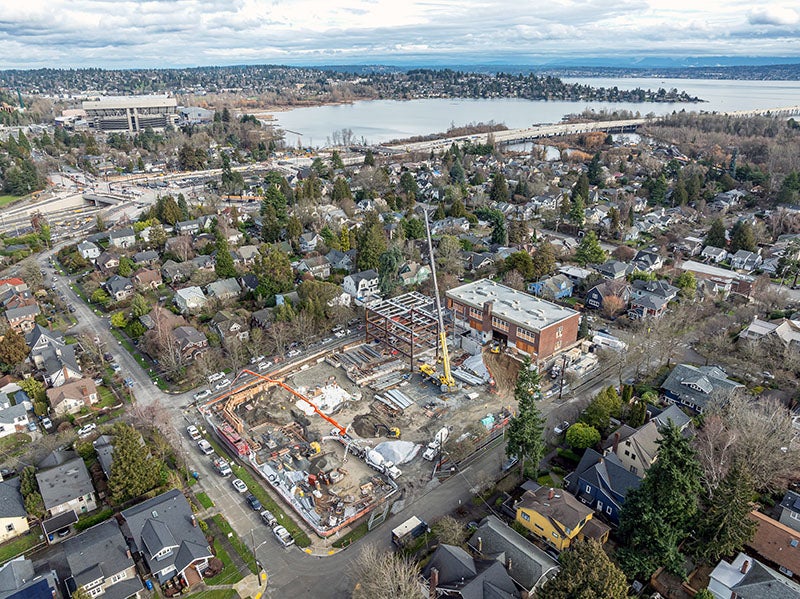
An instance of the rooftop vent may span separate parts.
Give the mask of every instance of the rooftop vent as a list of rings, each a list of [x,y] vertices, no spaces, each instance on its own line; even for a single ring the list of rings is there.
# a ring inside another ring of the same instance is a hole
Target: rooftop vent
[[[153,518],[158,518],[158,512],[155,510],[154,509],[151,513]]]

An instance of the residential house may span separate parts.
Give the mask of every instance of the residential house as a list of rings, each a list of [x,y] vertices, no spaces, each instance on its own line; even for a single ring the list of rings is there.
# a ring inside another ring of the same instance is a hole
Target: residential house
[[[40,325],[36,324],[32,330],[25,336],[26,342],[30,349],[30,358],[36,368],[42,368],[44,360],[43,353],[46,349],[53,347],[63,347],[65,344],[63,334],[58,331],[52,331]]]
[[[184,359],[194,359],[208,347],[208,341],[205,335],[192,326],[179,326],[172,331],[173,336],[177,342]]]
[[[23,335],[31,332],[36,324],[35,319],[40,313],[39,304],[33,304],[9,309],[5,311],[5,316],[10,328]]]
[[[494,559],[503,565],[518,588],[530,597],[547,580],[555,575],[559,569],[558,562],[494,515],[489,515],[481,521],[468,541],[468,546],[476,557],[483,559]]]
[[[703,240],[699,238],[691,236],[686,236],[683,241],[675,245],[675,250],[680,252],[685,256],[693,257],[701,254],[703,247]]]
[[[591,270],[574,266],[563,266],[558,269],[558,273],[565,276],[575,285],[579,285],[585,282],[592,274]]]
[[[0,410],[0,439],[18,432],[25,432],[27,426],[29,421],[27,412],[28,408],[22,403],[18,403],[15,405],[6,407]]]
[[[153,250],[147,250],[134,254],[133,259],[134,263],[138,265],[153,265],[159,261],[159,255],[157,251]]]
[[[568,475],[565,480],[567,490],[574,495],[583,503],[600,513],[604,514],[613,524],[619,524],[619,515],[627,494],[631,490],[635,490],[640,486],[642,479],[623,464],[614,453],[603,455],[589,448],[585,452],[576,470]]]
[[[491,268],[495,263],[495,256],[489,252],[483,252],[479,253],[475,252],[467,252],[466,256],[465,269],[469,271],[478,271]]]
[[[43,469],[41,464],[36,476],[41,495],[48,513],[52,516],[71,511],[78,513],[86,513],[92,511],[97,507],[95,491],[89,474],[83,459],[77,456],[68,460],[70,454],[74,455],[74,452],[61,452],[64,454],[56,459],[67,459],[51,467]]]
[[[269,308],[266,308],[256,311],[251,314],[251,321],[252,325],[266,330],[270,328],[273,321],[272,312]]]
[[[608,259],[605,263],[597,265],[593,268],[606,279],[611,280],[622,280],[629,274],[634,270],[630,264],[614,259]]]
[[[800,575],[800,536],[797,531],[755,510],[747,516],[756,524],[756,531],[754,537],[744,545],[752,551],[752,555],[769,566],[775,568],[784,576],[797,579]]]
[[[763,259],[759,254],[741,249],[731,256],[731,268],[738,270],[742,270],[749,273],[756,269],[761,264]]]
[[[207,303],[207,299],[201,288],[196,286],[191,286],[176,291],[173,301],[179,309],[181,313],[200,311]]]
[[[630,299],[630,285],[623,280],[607,280],[590,289],[586,297],[585,304],[587,308],[601,310],[609,308],[605,305],[607,298],[612,297],[618,298],[622,301],[621,308],[627,306]]]
[[[212,319],[212,326],[224,344],[232,340],[236,340],[244,342],[249,339],[249,329],[247,326],[246,321],[237,314],[229,311],[218,311]]]
[[[646,272],[654,272],[660,269],[664,266],[664,258],[655,252],[644,250],[639,250],[632,260],[632,264],[635,270]]]
[[[209,272],[215,271],[215,260],[213,256],[207,255],[200,255],[193,258],[190,262],[194,267],[194,269]]]
[[[470,224],[468,219],[464,217],[446,217],[444,219],[432,222],[430,226],[431,234],[436,235],[447,232],[468,232],[470,229]]]
[[[63,416],[67,414],[74,414],[80,411],[84,407],[89,407],[97,402],[99,399],[95,383],[91,378],[81,378],[76,380],[72,380],[58,387],[50,388],[46,390],[47,397],[54,414],[57,416]]]
[[[247,273],[240,277],[238,281],[243,292],[254,292],[258,289],[259,283],[257,276],[251,273]]]
[[[349,272],[352,272],[353,264],[353,260],[350,254],[339,250],[331,249],[326,256],[332,270],[341,270]]]
[[[43,350],[40,355],[43,360],[42,367],[44,382],[51,387],[57,387],[62,385],[72,379],[81,378],[82,372],[75,355],[74,345],[65,345],[61,347],[57,346],[51,346]]]
[[[161,584],[178,576],[186,585],[191,586],[202,580],[202,574],[213,555],[204,534],[197,524],[197,520],[184,496],[180,490],[174,489],[121,512],[125,535],[133,550],[143,557],[153,575]]]
[[[133,282],[128,278],[117,275],[113,275],[104,283],[104,287],[108,293],[115,302],[119,302],[124,300],[133,295],[134,289]]]
[[[192,235],[197,233],[203,228],[200,219],[191,219],[193,220],[180,221],[175,224],[176,233],[179,235]]]
[[[299,241],[299,249],[301,253],[308,253],[316,250],[317,246],[325,241],[317,233],[311,232],[301,234]]]
[[[242,290],[235,277],[226,279],[215,281],[206,286],[206,294],[209,299],[216,299],[222,301],[230,301],[240,296]]]
[[[700,258],[707,262],[711,262],[717,264],[725,261],[728,257],[728,252],[724,249],[711,246],[705,246],[700,254]]]
[[[175,284],[189,280],[197,268],[196,264],[190,261],[179,263],[172,260],[168,260],[162,265],[161,272],[164,279]]]
[[[143,586],[137,574],[135,565],[124,537],[116,520],[113,518],[88,529],[63,543],[63,548],[70,574],[64,583],[71,594],[77,589],[83,589],[92,597],[107,597],[111,599],[139,599]]]
[[[593,511],[564,490],[542,487],[534,491],[526,491],[516,506],[516,520],[531,533],[558,551],[566,550],[575,539],[593,538],[602,543],[606,543],[610,530],[608,526],[593,518]]]
[[[135,243],[135,232],[131,227],[117,230],[110,231],[108,237],[110,246],[122,248],[127,248],[133,246]]]
[[[667,399],[675,403],[686,406],[697,412],[702,412],[710,400],[714,398],[723,398],[738,389],[744,389],[743,385],[729,379],[724,371],[715,366],[694,366],[686,364],[677,364],[662,385],[662,389]]]
[[[645,293],[631,298],[628,314],[629,318],[634,319],[657,318],[661,317],[666,311],[668,304],[667,299],[654,294]]]
[[[308,272],[316,278],[319,279],[327,279],[330,275],[330,264],[325,256],[311,256],[300,261],[297,268],[298,272]]]
[[[260,254],[258,246],[254,245],[246,245],[239,247],[236,251],[240,259],[241,264],[245,266],[253,265],[256,259]]]
[[[785,319],[786,318],[773,321],[764,321],[755,316],[750,325],[740,332],[739,337],[742,339],[747,339],[757,341],[767,338],[773,337],[778,339],[786,345],[795,344],[800,346],[800,321]]]
[[[356,300],[363,303],[375,298],[379,297],[379,277],[377,271],[372,269],[345,276],[342,284],[343,290]]]
[[[163,280],[160,270],[154,269],[142,268],[132,275],[131,280],[136,289],[145,290],[155,290],[163,284]]]
[[[632,282],[631,289],[631,299],[637,299],[646,295],[654,295],[664,299],[668,302],[674,300],[679,293],[679,289],[662,280],[649,281],[637,279]]]
[[[780,504],[780,514],[779,521],[786,526],[796,531],[800,532],[800,495],[790,489],[784,496]]]
[[[0,542],[4,542],[28,531],[29,527],[27,517],[28,516],[20,490],[20,480],[18,476],[7,480],[0,481]]]
[[[428,279],[431,273],[429,265],[421,265],[414,261],[407,261],[402,264],[398,270],[398,275],[403,286],[410,286],[420,284]]]
[[[740,552],[732,562],[721,560],[711,573],[709,577],[708,589],[715,599],[800,599],[800,586],[752,557]]]
[[[465,599],[519,599],[521,595],[504,565],[496,559],[488,559],[474,558],[462,548],[440,543],[421,573],[428,586],[426,596],[433,598],[438,597],[455,597]]]
[[[35,570],[33,561],[21,556],[5,563],[0,569],[0,599],[56,599],[60,597],[60,586],[56,572],[52,570],[37,574]]]
[[[96,267],[102,272],[107,274],[113,272],[119,265],[119,256],[107,251],[103,251],[98,257],[95,262]]]
[[[558,274],[553,276],[544,278],[539,281],[528,284],[528,292],[545,299],[556,300],[572,296],[574,284],[566,275]]]
[[[99,247],[95,244],[89,241],[83,241],[77,245],[77,249],[82,258],[88,261],[94,262],[100,255],[101,251]]]
[[[707,281],[718,291],[731,292],[735,292],[747,296],[750,294],[754,280],[753,277],[733,271],[693,261],[686,261],[680,264],[679,269],[683,271],[692,272],[700,284],[700,279]]]

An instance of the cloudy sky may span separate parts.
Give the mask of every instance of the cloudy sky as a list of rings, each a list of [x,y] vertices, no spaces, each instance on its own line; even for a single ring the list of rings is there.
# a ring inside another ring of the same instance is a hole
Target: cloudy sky
[[[253,63],[324,64],[426,63],[453,64],[502,62],[523,64],[586,57],[618,58],[713,56],[770,57],[800,57],[800,2],[737,0],[0,0],[0,68],[196,66]]]

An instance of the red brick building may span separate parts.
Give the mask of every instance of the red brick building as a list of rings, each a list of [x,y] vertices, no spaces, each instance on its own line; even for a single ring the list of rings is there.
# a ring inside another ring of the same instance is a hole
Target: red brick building
[[[487,279],[481,279],[446,292],[447,307],[452,310],[458,323],[470,328],[472,334],[483,344],[494,341],[528,354],[535,360],[543,360],[576,342],[581,315],[576,311],[533,296]]]

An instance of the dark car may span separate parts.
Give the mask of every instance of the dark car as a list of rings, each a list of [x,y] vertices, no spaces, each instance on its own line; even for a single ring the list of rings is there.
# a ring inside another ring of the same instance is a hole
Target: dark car
[[[246,498],[248,505],[255,511],[262,511],[262,506],[259,500],[253,495],[249,494]]]

